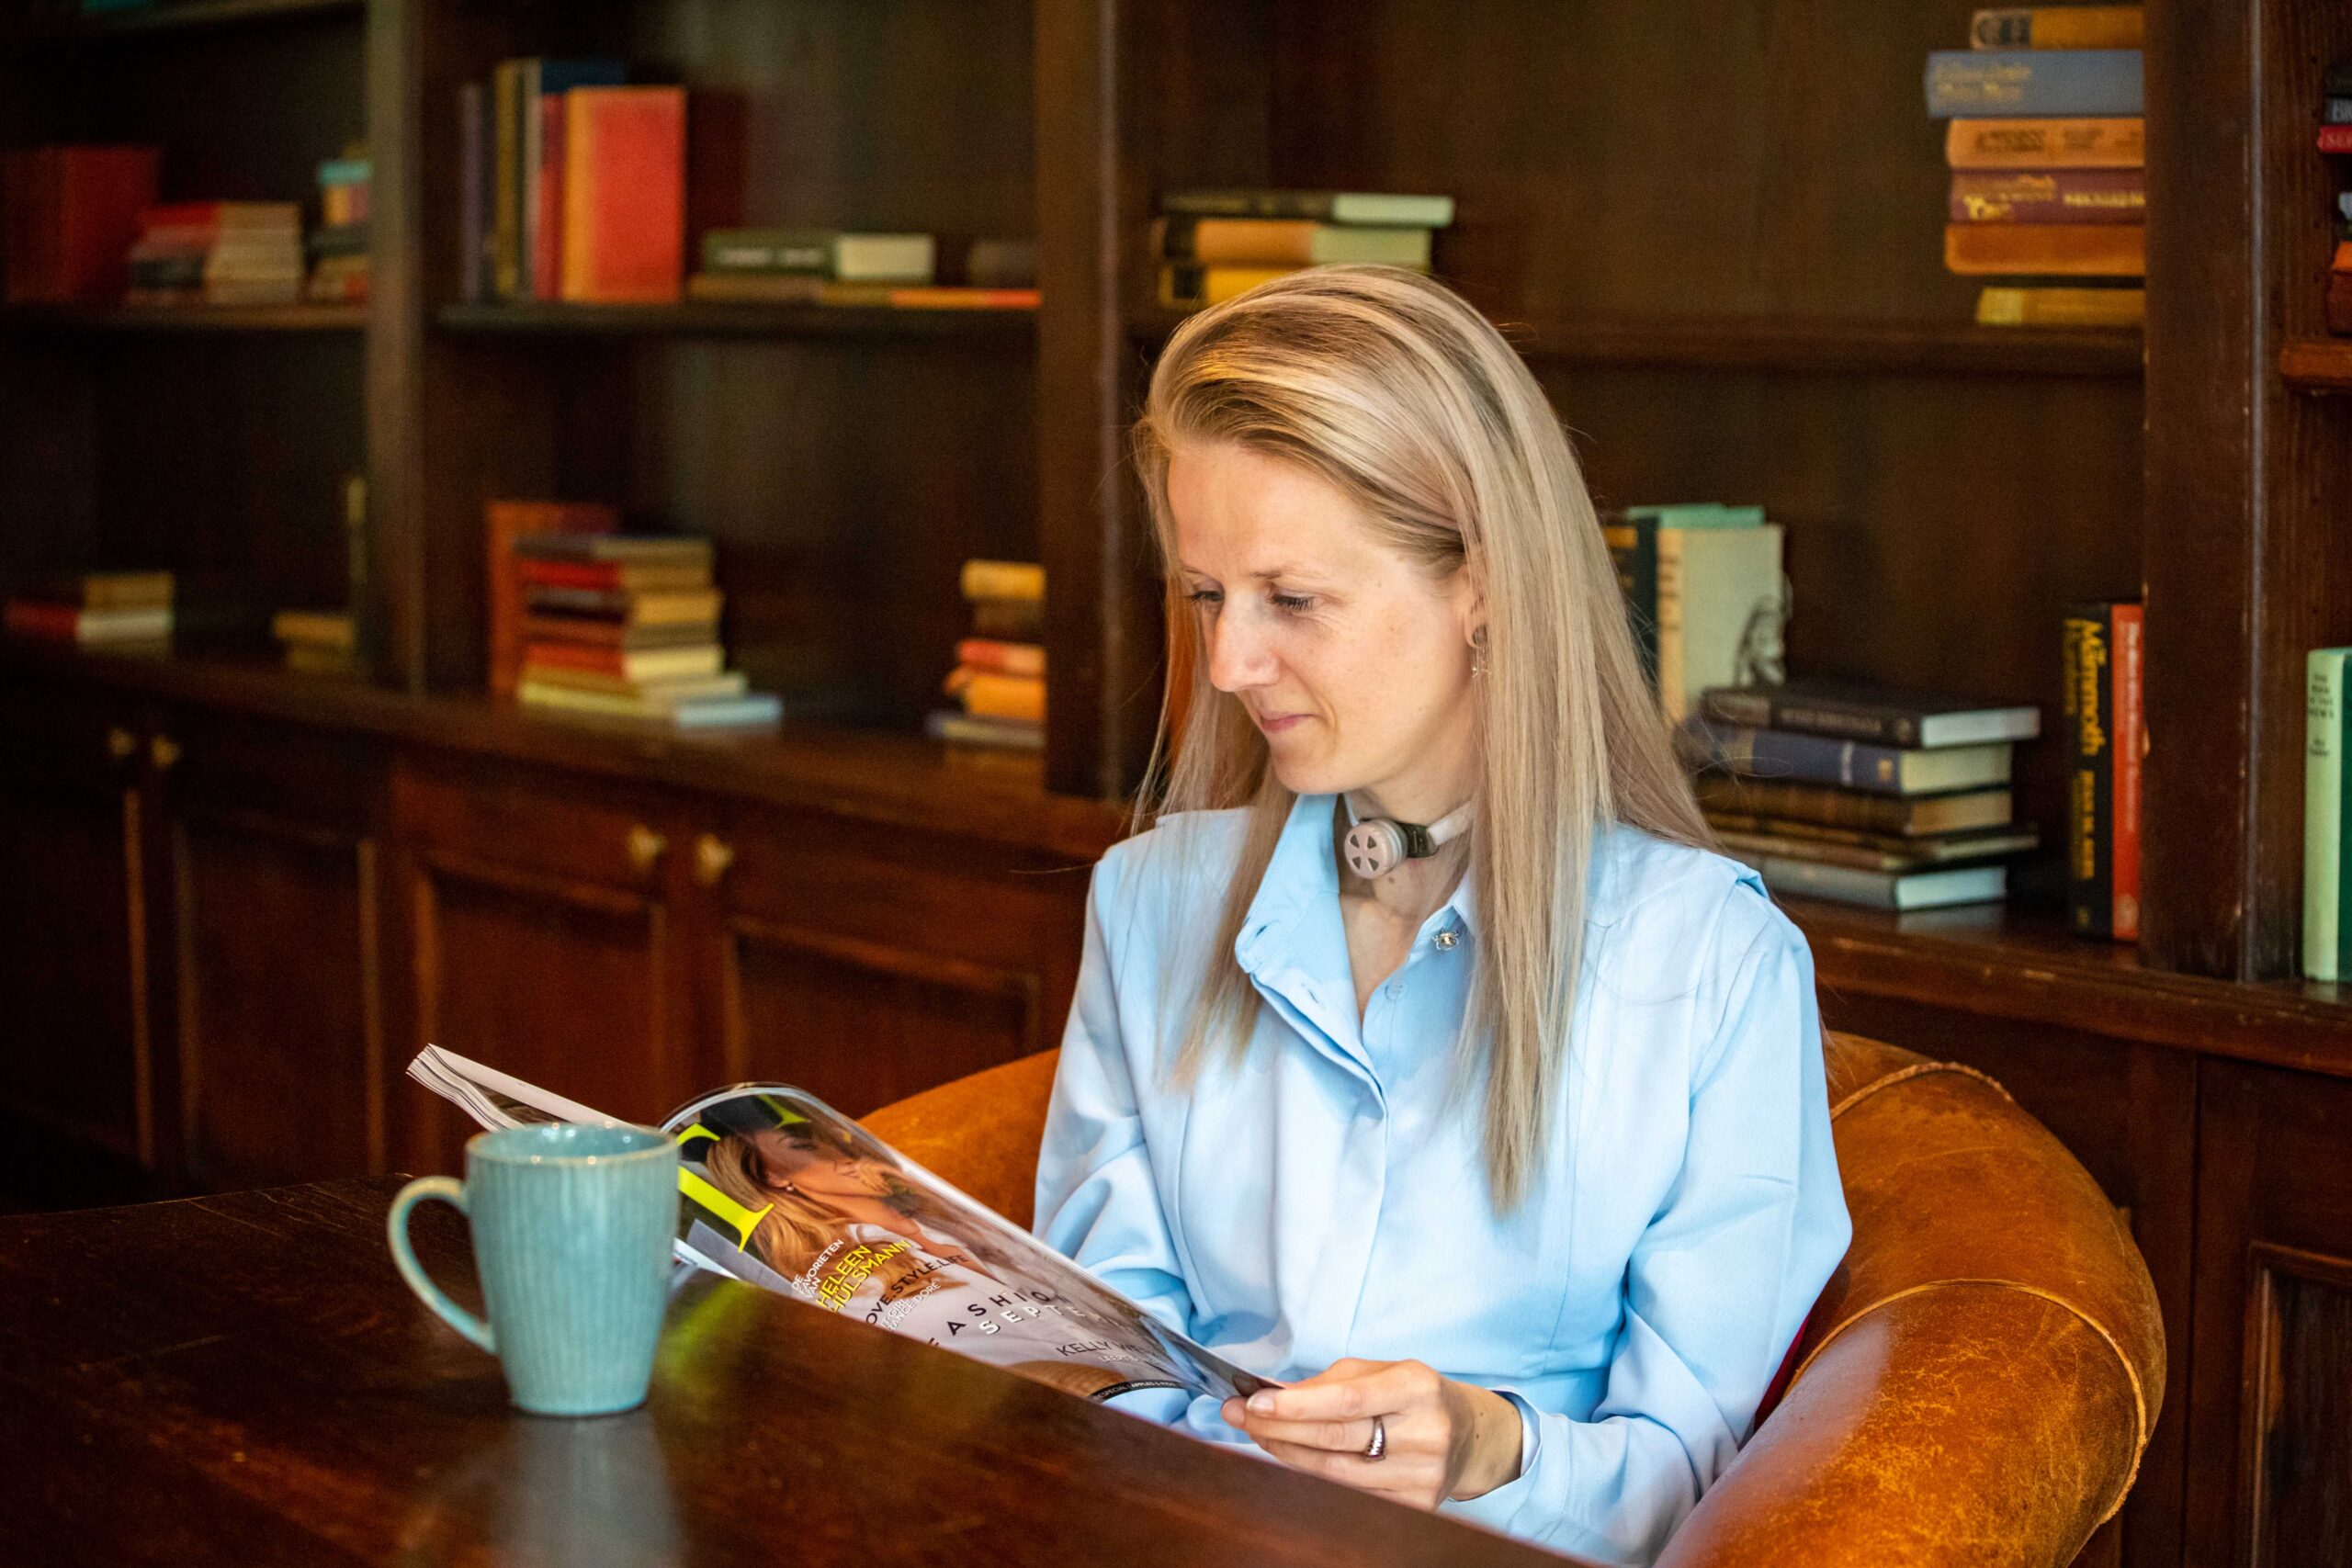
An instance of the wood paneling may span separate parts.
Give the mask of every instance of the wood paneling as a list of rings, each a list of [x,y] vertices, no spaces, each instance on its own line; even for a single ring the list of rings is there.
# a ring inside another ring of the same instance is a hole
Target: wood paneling
[[[2190,1352],[2189,1447],[2199,1464],[2188,1498],[2188,1562],[2237,1568],[2339,1568],[2352,1562],[2352,1169],[2344,1157],[2352,1115],[2352,1086],[2237,1064],[2200,1063],[2195,1337]]]

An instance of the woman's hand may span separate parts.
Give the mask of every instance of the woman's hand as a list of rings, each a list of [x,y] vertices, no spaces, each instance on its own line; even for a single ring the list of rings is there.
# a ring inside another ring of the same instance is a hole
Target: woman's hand
[[[1444,1378],[1416,1360],[1377,1362],[1347,1358],[1312,1379],[1223,1404],[1222,1416],[1274,1456],[1303,1470],[1429,1509],[1444,1500],[1474,1498],[1518,1477],[1522,1427],[1515,1406],[1493,1392]],[[1385,1436],[1383,1458],[1365,1458],[1378,1416]]]

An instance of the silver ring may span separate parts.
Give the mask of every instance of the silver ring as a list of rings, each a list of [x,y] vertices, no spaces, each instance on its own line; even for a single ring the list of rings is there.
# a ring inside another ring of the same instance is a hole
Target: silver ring
[[[1385,1424],[1381,1416],[1375,1415],[1373,1418],[1373,1435],[1363,1455],[1369,1461],[1379,1461],[1385,1456]]]

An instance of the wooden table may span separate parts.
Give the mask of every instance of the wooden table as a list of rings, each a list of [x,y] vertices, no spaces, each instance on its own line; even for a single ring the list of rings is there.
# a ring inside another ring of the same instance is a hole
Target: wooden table
[[[987,1563],[1555,1564],[1560,1557],[1182,1437],[985,1366],[728,1281],[699,1278],[677,1294],[648,1406],[623,1416],[566,1422],[511,1413],[496,1366],[423,1310],[392,1271],[381,1224],[398,1180],[377,1179],[0,1222],[0,1562],[65,1564],[345,1564]],[[438,1204],[418,1214],[417,1250],[438,1278],[460,1286],[471,1279],[463,1222]]]

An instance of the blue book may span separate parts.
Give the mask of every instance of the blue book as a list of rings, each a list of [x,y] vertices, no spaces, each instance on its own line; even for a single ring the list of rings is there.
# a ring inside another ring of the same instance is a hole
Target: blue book
[[[1780,730],[1751,728],[1702,719],[1690,719],[1680,728],[1685,752],[1703,765],[1718,766],[1747,776],[1826,784],[1877,795],[1917,795],[2007,784],[2009,780],[2012,747],[2007,742],[1926,749],[1905,749]]]
[[[2142,51],[2138,50],[2055,50],[2003,51],[1940,51],[1928,55],[1925,79],[1928,111],[1931,118],[2030,118],[2132,117],[2143,114]]]

